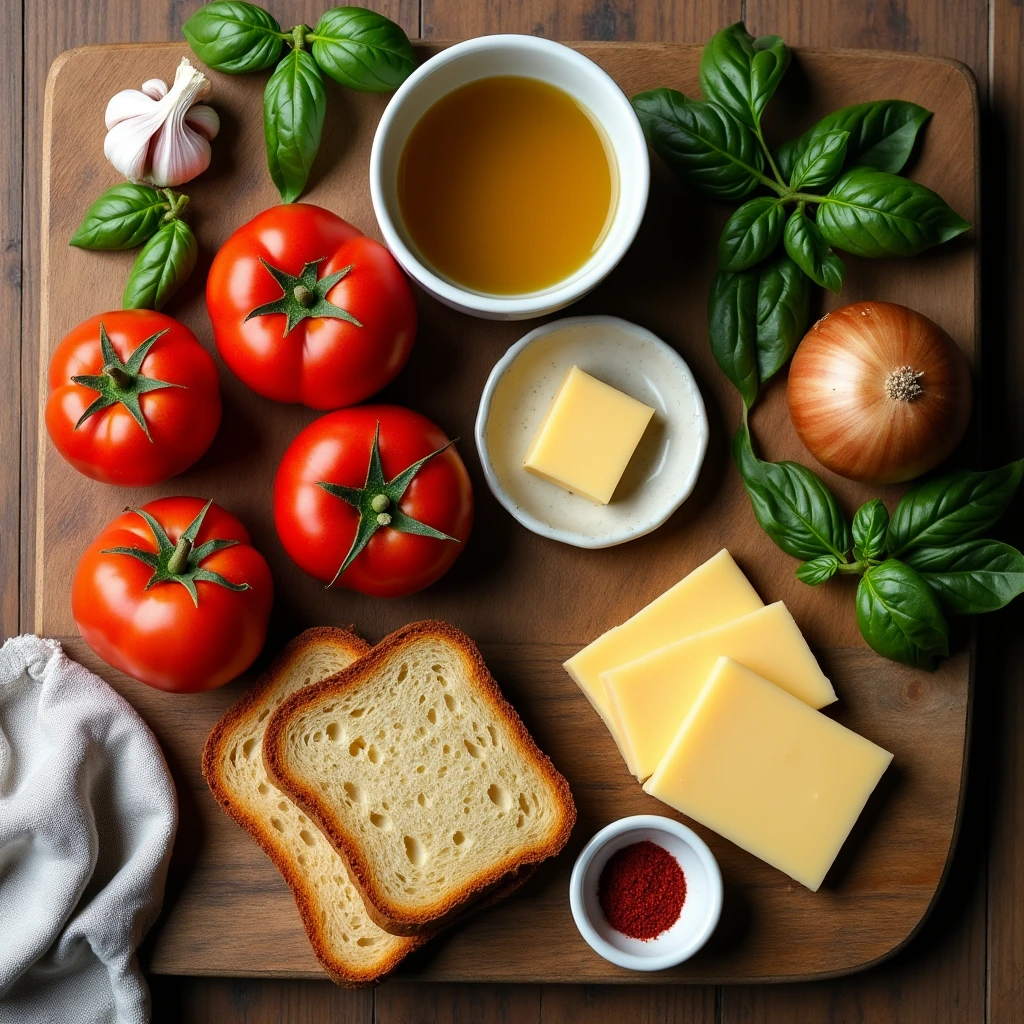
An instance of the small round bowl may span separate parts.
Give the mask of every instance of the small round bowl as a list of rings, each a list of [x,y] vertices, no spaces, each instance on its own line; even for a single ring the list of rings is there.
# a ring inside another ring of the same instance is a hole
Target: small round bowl
[[[493,368],[483,390],[475,426],[475,438],[485,477],[492,493],[515,519],[536,534],[581,548],[596,549],[617,545],[641,537],[662,525],[693,491],[707,449],[709,428],[703,400],[689,367],[677,352],[647,329],[612,316],[597,315],[566,318],[543,325],[516,342]],[[526,471],[522,462],[567,370],[573,365],[655,409],[655,414],[627,466],[611,503],[599,506]]]
[[[658,971],[680,964],[695,955],[707,942],[719,922],[723,901],[723,883],[718,865],[708,846],[691,829],[672,819],[655,815],[636,815],[615,821],[598,832],[583,849],[576,861],[570,878],[570,905],[574,920],[582,936],[599,955],[617,966],[636,971]],[[631,938],[612,928],[605,918],[598,899],[598,882],[606,862],[618,849],[647,839],[662,847],[676,858],[685,876],[687,891],[680,917],[672,927],[654,939],[645,941]]]
[[[571,48],[541,37],[510,34],[479,37],[451,46],[422,64],[399,88],[387,106],[376,131],[370,156],[370,188],[373,207],[387,246],[405,271],[431,295],[459,311],[487,319],[512,320],[534,317],[561,309],[591,290],[615,267],[636,237],[647,203],[650,171],[648,149],[639,121],[621,89],[598,65]],[[589,260],[575,274],[545,290],[522,295],[494,295],[473,291],[439,274],[420,257],[401,219],[397,191],[398,165],[408,135],[425,112],[444,95],[474,80],[503,75],[514,75],[542,80],[565,91],[589,112],[602,129],[616,164],[616,207],[604,238]]]

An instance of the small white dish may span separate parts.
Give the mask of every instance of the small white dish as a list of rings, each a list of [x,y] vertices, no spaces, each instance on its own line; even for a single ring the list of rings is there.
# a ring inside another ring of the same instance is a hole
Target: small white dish
[[[448,47],[417,68],[393,95],[377,127],[370,156],[370,190],[374,211],[387,246],[406,272],[434,297],[459,311],[487,319],[514,320],[544,315],[567,306],[595,287],[618,264],[636,236],[647,205],[650,172],[648,148],[643,131],[627,97],[604,70],[574,49],[547,39],[526,35],[504,34],[477,37]],[[397,183],[399,160],[410,132],[425,112],[444,95],[473,81],[505,74],[538,79],[564,90],[586,109],[602,129],[614,159],[617,184],[615,209],[604,237],[589,260],[572,276],[544,290],[522,295],[494,295],[472,291],[439,274],[420,257],[403,224],[399,210]]]
[[[599,955],[617,966],[636,971],[658,971],[677,965],[692,957],[704,946],[718,925],[723,905],[723,882],[718,864],[707,845],[689,828],[673,819],[655,815],[636,815],[613,822],[598,832],[583,849],[576,861],[570,878],[570,905],[574,920],[582,936]],[[652,940],[633,939],[614,929],[606,920],[598,900],[598,881],[607,861],[617,850],[646,839],[662,847],[676,858],[686,879],[686,895],[680,916],[673,926]]]
[[[707,447],[709,428],[703,399],[688,365],[675,350],[645,328],[615,317],[599,315],[560,319],[533,330],[512,346],[491,371],[482,394],[475,426],[476,443],[487,483],[498,501],[524,526],[537,534],[578,547],[592,549],[611,547],[640,537],[661,526],[693,491]],[[525,470],[522,462],[567,370],[574,364],[593,376],[657,410],[608,505],[597,505]]]

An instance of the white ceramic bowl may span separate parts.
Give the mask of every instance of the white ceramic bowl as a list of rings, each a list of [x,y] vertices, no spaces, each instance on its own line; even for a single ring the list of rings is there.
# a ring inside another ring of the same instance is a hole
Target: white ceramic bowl
[[[636,539],[661,526],[693,491],[707,447],[709,428],[703,400],[689,367],[677,352],[647,329],[610,315],[565,318],[541,326],[518,341],[493,368],[483,390],[475,426],[475,438],[485,477],[494,496],[523,526],[540,535],[581,548],[605,548]],[[574,365],[657,410],[608,505],[596,505],[524,470],[522,462],[566,371]]]
[[[621,819],[606,826],[593,837],[577,858],[570,878],[570,905],[574,920],[582,936],[599,955],[621,967],[638,971],[658,971],[677,965],[692,957],[705,945],[719,923],[723,901],[723,884],[719,867],[708,846],[689,828],[673,819],[655,815],[638,815]],[[687,889],[680,917],[672,927],[654,939],[645,941],[631,938],[612,928],[605,918],[598,899],[598,880],[607,861],[617,850],[646,839],[660,845],[675,857],[683,870]]]
[[[649,186],[649,158],[645,137],[630,103],[614,81],[595,63],[567,46],[539,37],[508,34],[479,37],[451,46],[424,63],[402,84],[389,103],[376,130],[370,158],[370,189],[375,214],[389,249],[406,272],[434,297],[462,312],[490,319],[522,319],[553,312],[575,301],[598,284],[620,261],[635,237],[645,211]],[[586,108],[602,127],[616,162],[617,205],[605,238],[588,262],[569,278],[545,290],[517,296],[491,295],[467,289],[439,274],[420,258],[401,220],[397,193],[397,173],[400,157],[409,134],[422,115],[445,94],[474,80],[501,75],[516,75],[543,80],[567,92]]]

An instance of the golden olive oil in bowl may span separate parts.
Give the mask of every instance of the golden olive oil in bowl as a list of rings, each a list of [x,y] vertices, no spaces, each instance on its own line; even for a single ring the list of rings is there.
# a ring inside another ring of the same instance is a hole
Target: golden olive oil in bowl
[[[474,80],[446,94],[425,111],[410,132],[399,160],[397,188],[399,211],[409,237],[424,261],[455,284],[478,293],[509,296],[542,291],[574,276],[600,247],[615,214],[617,187],[615,160],[604,133],[588,111],[564,90],[537,79],[511,74]]]

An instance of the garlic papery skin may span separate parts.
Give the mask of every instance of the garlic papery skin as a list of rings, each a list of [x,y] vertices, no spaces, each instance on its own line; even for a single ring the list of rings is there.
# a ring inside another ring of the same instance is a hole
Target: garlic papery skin
[[[197,102],[207,97],[211,90],[209,80],[184,57],[178,67],[171,88],[159,79],[147,80],[140,90],[123,90],[112,97],[106,108],[105,120],[108,130],[104,144],[104,153],[117,170],[132,182],[145,182],[161,187],[177,186],[194,178],[208,167],[212,156],[209,141],[219,132],[220,120],[213,108]]]

